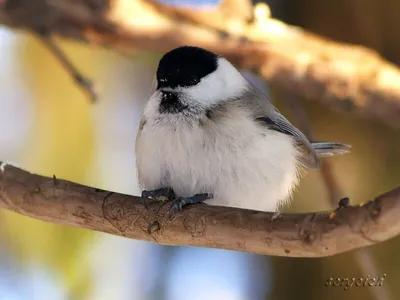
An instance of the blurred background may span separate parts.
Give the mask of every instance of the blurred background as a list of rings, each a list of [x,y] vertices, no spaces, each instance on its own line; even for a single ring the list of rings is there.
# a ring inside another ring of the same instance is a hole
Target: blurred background
[[[29,218],[0,209],[0,300],[11,300],[79,300],[83,299],[104,300],[152,300],[221,299],[233,300],[290,299],[325,300],[348,299],[400,299],[400,260],[397,256],[400,250],[400,237],[367,249],[374,262],[374,273],[367,274],[363,265],[371,261],[362,259],[355,251],[328,258],[302,259],[261,256],[232,251],[190,247],[168,247],[70,227],[51,224]],[[30,35],[0,27],[0,160],[11,162],[34,173],[61,178],[103,189],[139,195],[136,176],[134,146],[138,124],[155,68],[162,53],[137,52],[134,56],[128,57],[111,51],[64,41],[58,43],[85,75],[94,80],[99,87],[100,98],[97,104],[89,105],[86,97],[56,60],[40,42]],[[398,185],[400,176],[400,131],[381,124],[375,120],[355,118],[350,114],[339,113],[308,99],[296,98],[306,110],[316,139],[343,142],[353,145],[353,153],[330,160],[332,170],[344,196],[350,197],[352,205],[370,199]],[[269,0],[273,17],[336,40],[364,45],[373,48],[390,61],[400,64],[400,2],[395,0]],[[330,208],[327,189],[319,173],[312,171],[302,180],[288,211],[299,212],[326,210]],[[378,277],[386,274],[382,287],[353,287],[345,291],[343,287],[325,287],[328,278],[345,277]],[[260,88],[268,88],[272,99],[283,113],[293,120],[285,98],[285,92],[261,83]],[[195,1],[169,0],[170,5],[192,5]],[[197,1],[212,5],[219,1]]]

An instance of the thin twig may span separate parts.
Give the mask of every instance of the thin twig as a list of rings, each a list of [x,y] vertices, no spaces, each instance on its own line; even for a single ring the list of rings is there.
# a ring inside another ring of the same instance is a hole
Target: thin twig
[[[80,88],[86,93],[88,94],[91,103],[95,103],[97,99],[97,95],[94,84],[78,70],[66,55],[61,49],[53,40],[51,36],[45,34],[37,33],[36,35],[41,41],[43,45],[45,45],[56,58],[66,71]]]

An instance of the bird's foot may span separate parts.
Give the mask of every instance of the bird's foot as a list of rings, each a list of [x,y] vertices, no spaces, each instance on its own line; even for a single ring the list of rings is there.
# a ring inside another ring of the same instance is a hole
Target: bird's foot
[[[204,194],[197,194],[193,196],[189,197],[179,197],[174,200],[173,201],[170,210],[172,212],[182,211],[182,209],[186,206],[190,204],[198,204],[203,202],[208,199],[212,198],[212,195],[206,193]]]
[[[171,201],[175,199],[176,197],[175,192],[170,188],[159,188],[161,189],[151,190],[143,190],[141,196],[142,202],[144,206],[148,209],[146,201],[147,200],[149,199],[156,202],[167,201],[167,200]]]
[[[171,200],[175,199],[175,192],[170,188],[159,188],[161,189],[151,190],[143,190],[141,196],[143,198],[160,201]]]

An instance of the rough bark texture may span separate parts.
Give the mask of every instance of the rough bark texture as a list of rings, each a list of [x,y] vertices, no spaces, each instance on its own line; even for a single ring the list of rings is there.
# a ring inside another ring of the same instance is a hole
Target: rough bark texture
[[[139,197],[125,195],[103,191],[62,180],[31,174],[18,168],[8,165],[0,175],[0,208],[5,208],[27,216],[59,224],[65,224],[166,245],[179,245],[209,247],[243,251],[267,255],[298,257],[316,257],[329,256],[388,240],[400,233],[400,220],[398,216],[400,209],[400,187],[361,206],[338,208],[335,213],[323,212],[304,214],[284,214],[271,222],[272,214],[241,209],[203,205],[194,205],[174,215],[169,214],[169,203],[153,203],[146,209]]]
[[[250,18],[248,6],[241,7],[238,0],[227,1],[220,9],[193,12],[189,10],[172,8],[142,0],[73,0],[0,0],[0,24],[15,28],[57,35],[78,40],[107,46],[124,51],[141,50],[163,52],[183,44],[190,44],[208,48],[226,57],[242,69],[249,69],[278,86],[299,95],[322,102],[345,111],[376,118],[383,122],[396,126],[400,126],[400,72],[398,68],[384,60],[376,53],[365,48],[333,42],[309,33],[299,28],[287,25],[275,19],[260,17],[260,10]]]

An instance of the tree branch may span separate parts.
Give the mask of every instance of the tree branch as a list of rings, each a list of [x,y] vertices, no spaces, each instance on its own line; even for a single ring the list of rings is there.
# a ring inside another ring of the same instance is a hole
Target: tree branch
[[[326,212],[303,214],[284,214],[271,222],[272,213],[261,212],[206,205],[193,205],[174,215],[169,214],[169,203],[154,203],[145,208],[141,198],[137,197],[103,191],[62,180],[32,174],[7,164],[4,172],[0,172],[0,207],[8,209],[27,216],[59,224],[64,224],[104,232],[135,239],[153,242],[165,245],[196,246],[237,250],[266,255],[298,257],[318,257],[329,256],[388,240],[400,233],[400,187],[361,206],[350,206],[338,208],[334,214]]]
[[[342,110],[376,118],[385,123],[400,127],[400,72],[398,68],[383,59],[376,53],[366,48],[333,42],[268,17],[268,13],[258,8],[253,15],[253,20],[249,21],[247,9],[241,9],[235,0],[235,11],[244,11],[242,15],[229,15],[229,5],[225,5],[215,10],[191,11],[187,9],[178,9],[142,0],[97,0],[39,0],[35,1],[27,0],[0,0],[0,23],[13,28],[50,33],[77,40],[108,46],[124,51],[141,50],[163,52],[183,44],[190,44],[204,47],[223,55],[242,69],[249,69],[278,86],[299,95],[325,103]]]

